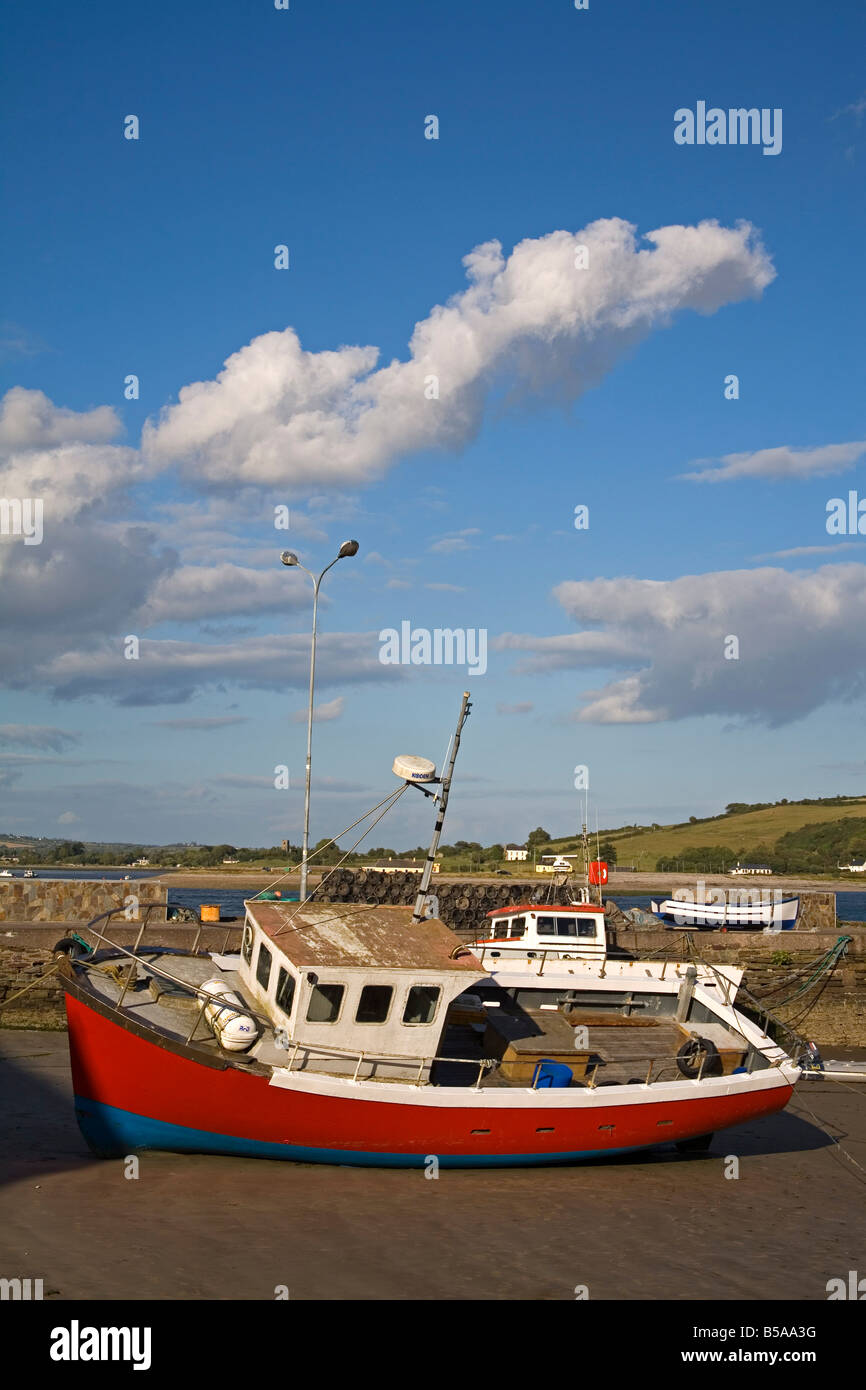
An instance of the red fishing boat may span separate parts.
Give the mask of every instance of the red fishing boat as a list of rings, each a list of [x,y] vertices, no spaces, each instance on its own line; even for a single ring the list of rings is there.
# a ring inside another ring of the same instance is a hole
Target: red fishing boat
[[[443,1166],[565,1162],[673,1142],[683,1144],[783,1108],[800,1069],[756,1024],[737,1014],[714,978],[658,963],[651,977],[644,962],[611,962],[601,981],[589,963],[535,982],[523,974],[490,976],[440,921],[413,922],[411,908],[250,903],[239,959],[139,947],[135,954],[112,947],[63,962],[77,1118],[90,1147],[106,1157],[148,1148],[357,1164],[421,1165],[433,1155]],[[224,1030],[239,1023],[247,1032],[234,1037]]]
[[[399,759],[395,767],[407,786],[439,782],[436,830],[415,908],[250,899],[239,954],[229,955],[146,946],[143,927],[134,949],[120,947],[92,922],[89,945],[67,938],[60,973],[66,993],[76,1115],[91,1149],[107,1157],[149,1148],[345,1164],[479,1166],[565,1163],[674,1143],[683,1148],[705,1148],[713,1133],[783,1109],[800,1074],[799,1062],[734,1005],[741,971],[677,963],[582,959],[567,952],[508,961],[479,959],[439,920],[425,915],[426,894],[468,700],[465,696],[447,770],[441,780],[419,759]],[[548,911],[532,904],[509,910],[512,922],[522,913]],[[588,924],[592,914],[572,907],[565,912]]]

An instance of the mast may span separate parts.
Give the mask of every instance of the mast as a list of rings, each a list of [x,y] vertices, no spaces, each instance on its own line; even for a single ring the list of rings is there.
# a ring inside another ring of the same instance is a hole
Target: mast
[[[453,772],[459,747],[462,728],[471,709],[469,692],[463,692],[462,700],[456,728],[452,741],[449,760],[441,781],[442,790],[438,798],[439,806],[430,847],[423,871],[412,919],[412,923],[421,921],[424,916],[424,907],[445,815]]]
[[[592,896],[590,888],[589,871],[589,849],[586,820],[582,824],[582,840],[584,856],[584,874],[586,897],[587,902],[592,902]]]

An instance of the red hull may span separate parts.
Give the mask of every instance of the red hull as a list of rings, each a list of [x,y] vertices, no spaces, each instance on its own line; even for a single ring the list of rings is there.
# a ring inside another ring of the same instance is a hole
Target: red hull
[[[536,1096],[528,1105],[511,1108],[477,1106],[459,1107],[406,1104],[342,1096],[317,1095],[268,1085],[268,1078],[236,1068],[207,1065],[119,1024],[68,992],[67,1005],[73,1081],[81,1126],[93,1146],[104,1152],[128,1152],[130,1146],[243,1153],[334,1162],[421,1163],[428,1154],[454,1164],[553,1162],[636,1149],[710,1133],[784,1108],[793,1088],[788,1085],[718,1097],[706,1096],[641,1104],[564,1108],[545,1107]]]

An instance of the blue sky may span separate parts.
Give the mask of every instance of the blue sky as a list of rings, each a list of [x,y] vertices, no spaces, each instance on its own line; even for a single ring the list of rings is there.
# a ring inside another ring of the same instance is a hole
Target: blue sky
[[[865,120],[862,10],[809,4],[573,3],[292,4],[288,12],[258,3],[10,6],[2,99],[7,165],[3,227],[1,497],[44,499],[43,543],[0,535],[0,829],[95,838],[261,843],[300,836],[310,591],[277,557],[287,544],[318,572],[349,535],[362,547],[323,583],[312,836],[334,833],[388,790],[396,751],[441,756],[465,685],[474,696],[446,837],[519,840],[536,824],[567,834],[581,818],[573,768],[588,765],[592,811],[602,826],[713,813],[728,801],[864,791],[865,534],[827,535],[827,500],[866,492],[862,333]],[[488,670],[472,679],[456,666],[383,667],[377,634],[399,624],[487,630]],[[783,148],[675,144],[674,112],[697,105],[782,110]],[[412,845],[428,836],[427,808],[404,801],[373,842]],[[442,385],[436,402],[419,389],[433,362]],[[140,660],[123,660],[125,636],[140,636]],[[290,507],[291,530],[274,529],[276,505]],[[275,765],[289,765],[290,790],[273,787]],[[126,115],[139,116],[140,139],[123,139]],[[573,246],[589,245],[589,268],[573,267]],[[274,269],[276,245],[289,246],[290,269]],[[140,399],[123,398],[128,374],[140,377]],[[573,528],[576,505],[589,506],[589,529]],[[724,399],[728,374],[739,376],[739,399]],[[439,117],[439,139],[424,139],[429,114]],[[727,636],[739,638],[738,660],[723,657]]]

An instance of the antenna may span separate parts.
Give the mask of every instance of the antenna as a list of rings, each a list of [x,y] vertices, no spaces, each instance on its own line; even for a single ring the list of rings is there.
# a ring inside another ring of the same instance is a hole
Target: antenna
[[[599,838],[598,815],[597,808],[595,813],[596,823],[597,860],[600,864],[600,847]],[[598,889],[598,896],[600,906],[603,902],[602,886],[599,882]]]
[[[423,920],[425,902],[445,815],[453,772],[460,743],[462,729],[471,709],[469,692],[463,692],[462,700],[456,728],[451,742],[450,757],[441,781],[442,790],[438,798],[439,807],[430,847],[423,871],[412,919],[413,923]]]

